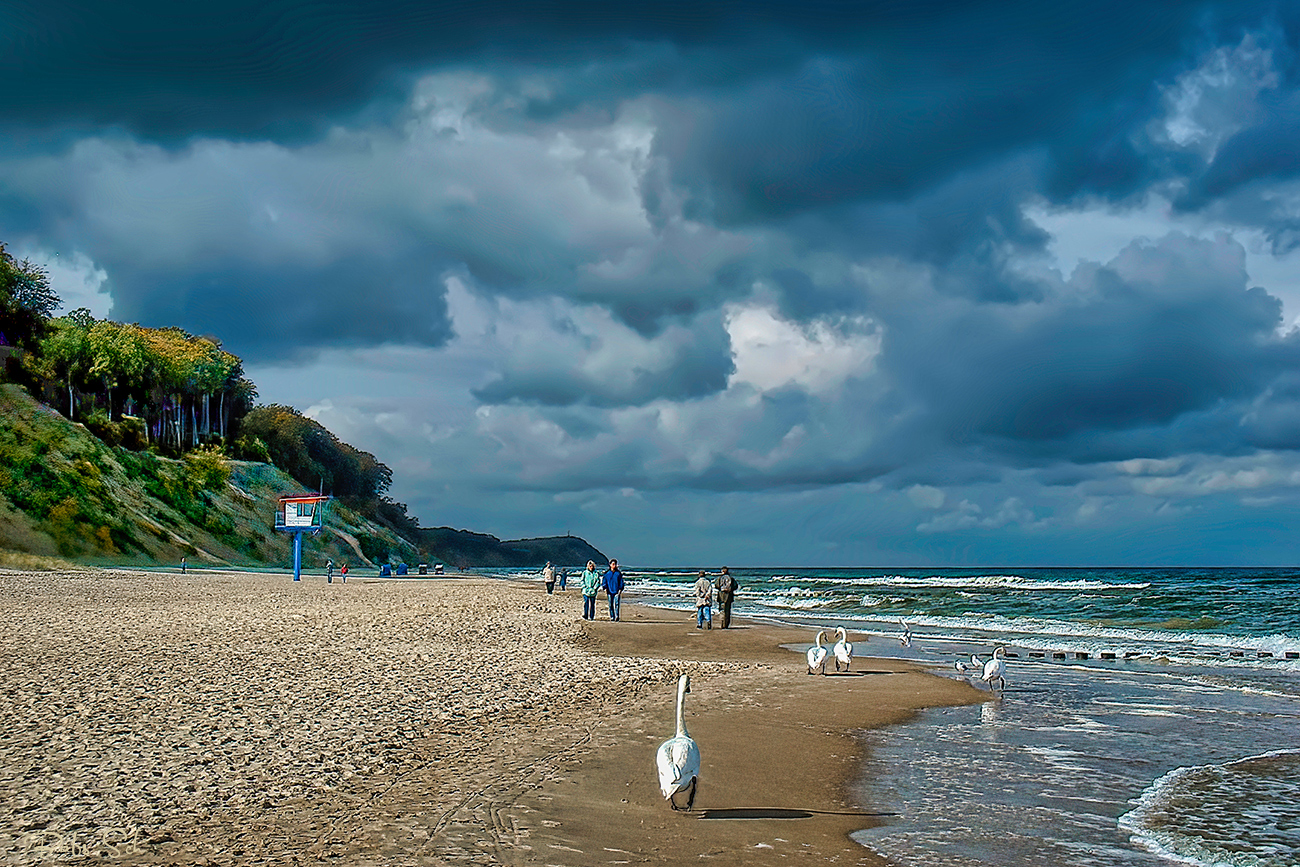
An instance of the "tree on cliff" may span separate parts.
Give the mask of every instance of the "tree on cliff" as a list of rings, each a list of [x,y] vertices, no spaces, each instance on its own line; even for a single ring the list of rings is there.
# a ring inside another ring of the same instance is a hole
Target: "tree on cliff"
[[[320,487],[336,496],[366,499],[380,498],[389,488],[392,478],[391,470],[372,455],[339,440],[334,434],[312,419],[304,417],[295,408],[279,405],[253,408],[240,424],[240,442],[250,443],[255,439],[264,443],[273,463],[308,488]]]
[[[60,304],[60,300],[50,287],[48,276],[44,269],[25,260],[20,262],[10,255],[0,242],[0,344],[27,350],[34,350],[46,331],[48,320]]]

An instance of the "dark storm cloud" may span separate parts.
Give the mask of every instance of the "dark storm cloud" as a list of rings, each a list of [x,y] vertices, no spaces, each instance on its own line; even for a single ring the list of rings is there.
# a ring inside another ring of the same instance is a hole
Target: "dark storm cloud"
[[[190,331],[220,335],[229,350],[263,363],[287,360],[310,361],[320,350],[395,344],[441,346],[452,336],[440,275],[440,263],[421,256],[399,259],[352,256],[317,267],[278,268],[244,263],[196,265],[182,272],[151,273],[134,268],[130,262],[104,261],[118,286],[131,287],[167,286],[163,292],[115,291],[114,319],[157,327],[183,322]]]
[[[1300,138],[1300,93],[1285,92],[1277,96],[1261,100],[1259,121],[1232,136],[1223,143],[1203,172],[1194,178],[1192,187],[1182,202],[1183,207],[1194,207],[1223,196],[1251,182],[1284,180],[1300,174],[1300,151],[1295,147]]]
[[[1110,264],[1077,272],[1066,295],[1045,287],[1046,301],[1011,309],[995,306],[968,307],[942,322],[917,310],[898,323],[882,361],[909,393],[923,396],[943,419],[955,442],[973,442],[985,437],[1025,443],[1093,436],[1100,432],[1168,425],[1183,416],[1224,401],[1237,401],[1258,395],[1272,379],[1296,364],[1295,340],[1276,338],[1281,302],[1261,289],[1248,286],[1241,247],[1225,239],[1208,242],[1172,235],[1155,245],[1134,244]]]
[[[664,134],[659,147],[670,157],[677,179],[695,193],[694,207],[725,222],[744,222],[856,200],[902,201],[956,173],[1012,151],[1042,149],[1049,154],[1044,189],[1060,200],[1084,193],[1126,196],[1152,177],[1154,169],[1139,150],[1142,129],[1160,98],[1154,83],[1183,68],[1188,48],[1204,25],[1200,4],[1150,6],[1100,3],[1026,7],[1015,4],[964,7],[913,27],[860,31],[861,41],[845,53],[810,51],[794,73],[768,76],[704,102],[690,124]]]
[[[557,64],[623,57],[638,43],[719,44],[736,49],[727,63],[714,63],[710,79],[726,68],[749,68],[756,43],[779,41],[833,46],[844,43],[857,27],[914,27],[931,16],[942,15],[947,4],[878,3],[862,10],[837,2],[807,3],[760,2],[745,4],[672,1],[649,4],[611,4],[597,0],[541,5],[526,2],[426,3],[397,0],[329,3],[265,2],[104,4],[54,0],[4,9],[0,34],[0,88],[7,94],[6,123],[123,125],[144,136],[185,137],[196,133],[259,136],[269,133],[293,135],[321,128],[323,118],[350,114],[377,99],[394,77],[410,71],[475,60]],[[662,84],[665,75],[682,79],[683,73],[653,61],[647,71],[628,67],[622,96],[639,83]],[[547,100],[534,107],[544,113]]]
[[[501,362],[497,378],[473,392],[477,399],[490,404],[519,403],[558,406],[583,404],[600,407],[638,406],[655,400],[682,401],[723,390],[734,367],[730,357],[727,333],[716,317],[708,317],[690,327],[665,330],[654,341],[644,342],[630,335],[607,333],[591,337],[555,332]]]

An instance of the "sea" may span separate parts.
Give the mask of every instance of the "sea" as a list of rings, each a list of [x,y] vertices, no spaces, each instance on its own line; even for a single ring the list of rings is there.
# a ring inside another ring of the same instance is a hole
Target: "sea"
[[[817,630],[845,626],[858,655],[910,659],[945,677],[967,680],[988,694],[981,704],[923,711],[912,722],[862,734],[868,748],[855,797],[867,810],[889,812],[882,826],[855,834],[859,842],[903,867],[1115,867],[1169,865],[1277,867],[1300,866],[1300,569],[1071,569],[731,569],[741,587],[732,613],[807,627],[809,644],[791,646],[791,666],[805,667],[803,656]],[[629,598],[653,606],[690,612],[695,569],[627,571]],[[1006,648],[1005,685],[999,690],[980,679],[981,666],[998,646]]]

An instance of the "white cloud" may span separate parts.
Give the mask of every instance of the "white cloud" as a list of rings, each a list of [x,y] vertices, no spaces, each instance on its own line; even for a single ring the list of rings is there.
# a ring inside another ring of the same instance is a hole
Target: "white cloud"
[[[837,327],[826,321],[816,321],[805,324],[782,319],[768,307],[734,304],[727,307],[726,322],[731,341],[735,370],[729,380],[732,385],[747,384],[762,392],[794,384],[816,394],[834,391],[847,377],[868,375],[881,349],[881,334],[869,320],[858,318],[846,323],[847,327]]]
[[[1194,148],[1210,160],[1221,143],[1242,127],[1256,108],[1256,98],[1261,91],[1275,89],[1280,79],[1275,67],[1271,51],[1261,46],[1251,34],[1246,34],[1237,46],[1216,48],[1205,57],[1199,66],[1177,77],[1174,83],[1162,88],[1166,113],[1153,124],[1154,137],[1177,147]]]
[[[945,494],[941,489],[926,485],[917,484],[907,489],[907,494],[912,503],[919,508],[938,509],[945,503]]]

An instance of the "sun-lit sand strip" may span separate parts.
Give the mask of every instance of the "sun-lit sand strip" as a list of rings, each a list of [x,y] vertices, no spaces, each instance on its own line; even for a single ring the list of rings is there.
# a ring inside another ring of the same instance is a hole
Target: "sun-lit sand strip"
[[[849,784],[862,759],[851,730],[905,719],[910,708],[972,699],[963,684],[862,658],[851,677],[808,677],[802,656],[777,646],[807,636],[765,625],[697,632],[681,615],[628,606],[621,624],[583,622],[577,593],[545,595],[539,587],[484,579],[327,583],[315,576],[295,585],[281,574],[0,571],[0,850],[4,863],[39,864],[89,856],[124,864],[307,864],[330,858],[346,864],[535,864],[678,863],[706,856],[711,863],[876,862],[846,837],[889,806],[852,803]],[[672,813],[657,790],[654,747],[672,733],[676,675],[692,674],[689,725],[704,758],[695,813]]]

